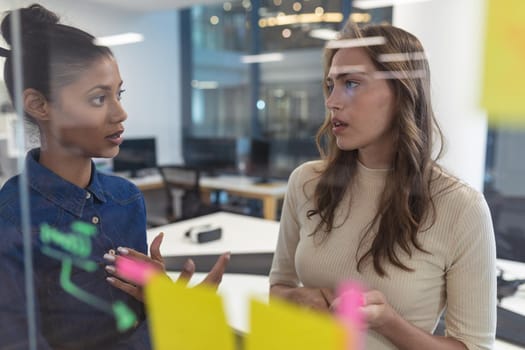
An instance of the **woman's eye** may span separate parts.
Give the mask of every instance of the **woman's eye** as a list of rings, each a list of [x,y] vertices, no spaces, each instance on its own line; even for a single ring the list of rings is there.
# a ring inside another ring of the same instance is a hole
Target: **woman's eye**
[[[105,95],[102,95],[94,97],[91,101],[95,106],[102,106],[104,104],[105,100]]]
[[[119,102],[122,98],[122,94],[126,91],[125,89],[121,89],[121,91],[120,89],[117,95],[117,100],[119,100]]]
[[[328,92],[328,93],[332,93],[332,92],[334,88],[333,84],[326,84],[326,88]]]
[[[354,89],[360,85],[359,82],[353,81],[354,80],[349,80],[345,82],[345,84],[346,88],[351,90]]]

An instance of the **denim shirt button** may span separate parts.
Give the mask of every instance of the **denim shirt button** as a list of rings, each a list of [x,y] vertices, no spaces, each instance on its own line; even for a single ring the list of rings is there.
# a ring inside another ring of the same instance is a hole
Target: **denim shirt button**
[[[91,193],[90,192],[86,192],[86,199],[90,199],[91,197]]]
[[[93,216],[91,220],[93,224],[98,224],[100,220],[99,221],[99,217],[95,216]]]

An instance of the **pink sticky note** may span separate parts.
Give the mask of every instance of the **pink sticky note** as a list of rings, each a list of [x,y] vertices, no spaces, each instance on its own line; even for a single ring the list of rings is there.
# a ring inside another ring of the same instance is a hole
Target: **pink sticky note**
[[[348,350],[360,350],[364,349],[364,340],[365,322],[360,309],[364,304],[364,289],[361,284],[354,282],[343,282],[338,289],[338,295],[339,303],[336,308],[336,312],[339,317],[346,326],[349,334],[349,343],[347,347]]]
[[[115,265],[118,275],[138,285],[145,285],[151,276],[157,272],[155,268],[149,264],[145,262],[121,256],[116,259],[116,263]]]

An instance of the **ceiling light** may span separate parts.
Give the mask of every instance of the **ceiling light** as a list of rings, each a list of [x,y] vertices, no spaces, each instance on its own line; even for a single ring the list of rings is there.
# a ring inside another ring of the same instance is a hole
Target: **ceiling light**
[[[286,28],[282,30],[282,37],[285,38],[290,38],[292,34],[292,31],[288,28]]]
[[[258,100],[256,104],[258,110],[264,110],[264,109],[266,105],[265,101],[263,100]]]
[[[115,46],[141,42],[144,40],[144,36],[142,34],[130,32],[131,33],[125,33],[116,35],[100,37],[94,39],[94,44],[101,46]]]
[[[378,56],[378,61],[383,62],[398,62],[407,61],[422,60],[426,60],[426,56],[424,52],[410,52],[406,53],[396,53],[382,54]]]
[[[210,19],[210,23],[213,25],[217,25],[219,22],[219,17],[214,15],[215,16],[211,16]]]
[[[266,53],[268,54],[250,55],[245,55],[241,57],[241,62],[246,64],[257,63],[274,62],[281,61],[284,59],[284,55],[281,53]]]
[[[350,16],[351,21],[355,23],[367,23],[371,21],[371,15],[368,13],[352,13]]]
[[[325,13],[321,15],[318,15],[314,13],[305,13],[293,15],[279,15],[274,17],[260,18],[259,23],[260,27],[287,26],[297,24],[318,23],[322,22],[331,23],[340,23],[344,19],[342,13],[336,12],[332,12],[328,13]]]
[[[249,0],[243,0],[242,3],[243,8],[245,8],[247,10],[251,8],[251,1]]]
[[[217,89],[219,85],[217,81],[204,81],[192,80],[191,85],[193,88],[198,89],[204,90],[211,89]]]
[[[376,36],[374,37],[369,37],[352,39],[336,40],[329,41],[326,45],[326,48],[332,49],[337,48],[366,47],[365,46],[383,45],[386,41],[385,38],[381,36]]]
[[[314,29],[309,32],[309,36],[319,39],[324,40],[334,40],[338,39],[339,32],[335,30],[331,29],[324,28],[320,28],[318,29]]]

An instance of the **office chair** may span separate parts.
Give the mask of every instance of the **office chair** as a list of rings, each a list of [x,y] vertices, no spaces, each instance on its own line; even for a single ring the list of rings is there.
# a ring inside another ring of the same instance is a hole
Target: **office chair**
[[[200,180],[200,173],[199,169],[182,165],[163,165],[158,167],[159,172],[163,180],[167,201],[165,213],[167,222],[174,222],[208,214],[219,211],[218,207],[204,203],[201,198],[201,194],[199,182]]]

